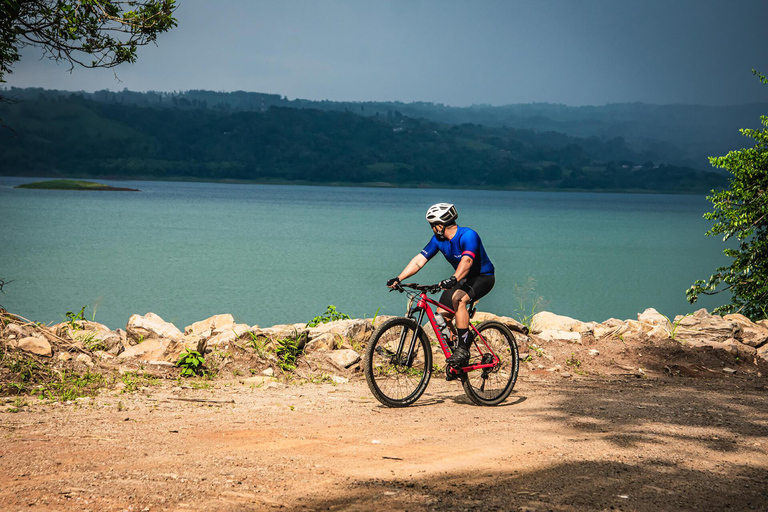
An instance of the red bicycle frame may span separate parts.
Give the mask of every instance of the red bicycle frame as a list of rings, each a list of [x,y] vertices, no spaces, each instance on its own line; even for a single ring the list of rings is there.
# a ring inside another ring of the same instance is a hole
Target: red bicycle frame
[[[451,353],[446,340],[444,338],[441,331],[436,322],[434,314],[430,304],[448,312],[452,315],[455,315],[455,311],[428,297],[426,291],[422,291],[414,301],[416,303],[409,308],[408,317],[413,318],[418,310],[418,314],[417,325],[422,325],[423,318],[425,313],[435,333],[446,358],[450,357]],[[493,357],[493,361],[486,363],[473,364],[473,365],[462,367],[461,371],[466,372],[479,369],[492,368],[499,364],[500,360],[474,325],[470,321],[469,326],[475,333],[473,344],[482,358],[484,353],[478,344],[479,340],[487,350]],[[446,371],[452,371],[456,372],[458,370],[451,368]]]

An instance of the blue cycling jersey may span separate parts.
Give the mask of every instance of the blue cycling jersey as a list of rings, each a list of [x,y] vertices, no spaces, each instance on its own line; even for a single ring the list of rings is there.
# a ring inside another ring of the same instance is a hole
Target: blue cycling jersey
[[[479,236],[474,230],[464,227],[458,227],[457,232],[451,240],[439,241],[435,235],[420,253],[429,260],[438,252],[442,252],[448,262],[456,269],[463,256],[469,256],[474,260],[467,277],[473,277],[481,274],[490,275],[494,275],[495,269],[486,252]]]

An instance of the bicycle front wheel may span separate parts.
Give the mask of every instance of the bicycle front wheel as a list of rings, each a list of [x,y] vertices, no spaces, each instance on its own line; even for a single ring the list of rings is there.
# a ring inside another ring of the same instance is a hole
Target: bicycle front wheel
[[[474,404],[488,406],[497,405],[507,398],[515,385],[519,370],[519,357],[517,344],[512,333],[506,325],[495,321],[487,321],[480,324],[477,328],[485,343],[480,339],[475,339],[475,343],[482,353],[482,357],[473,346],[471,353],[470,365],[492,360],[492,355],[488,349],[495,353],[499,360],[495,367],[471,371],[462,376],[462,383],[466,394]]]
[[[383,404],[389,407],[403,407],[413,404],[424,392],[431,376],[432,364],[432,354],[428,338],[423,330],[411,319],[402,317],[388,320],[381,325],[373,335],[367,346],[364,368],[367,383],[374,396]]]

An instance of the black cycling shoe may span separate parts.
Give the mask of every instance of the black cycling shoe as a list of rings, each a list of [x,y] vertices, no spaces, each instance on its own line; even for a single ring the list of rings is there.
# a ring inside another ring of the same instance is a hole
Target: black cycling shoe
[[[469,351],[465,348],[460,346],[456,348],[456,349],[449,358],[446,359],[446,363],[457,368],[460,368],[466,365],[468,361],[470,356]]]

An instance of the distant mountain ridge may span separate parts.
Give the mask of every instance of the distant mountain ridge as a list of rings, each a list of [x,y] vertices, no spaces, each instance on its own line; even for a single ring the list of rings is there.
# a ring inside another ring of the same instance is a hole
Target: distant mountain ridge
[[[87,94],[31,89],[12,89],[4,94],[15,97],[16,103],[0,105],[0,117],[17,135],[0,138],[0,174],[12,175],[96,178],[226,180],[414,186],[441,186],[528,189],[607,190],[702,193],[725,184],[724,175],[676,164],[647,149],[635,149],[632,141],[620,135],[579,137],[553,131],[474,123],[449,124],[411,115],[417,112],[465,112],[428,104],[391,104],[402,109],[367,112],[389,104],[359,103],[354,110],[333,102],[308,102],[255,93],[216,93],[205,91],[170,93],[99,92]],[[599,116],[595,124],[608,123]]]
[[[198,90],[142,93],[125,90],[117,92],[104,90],[91,93],[75,93],[97,102],[116,102],[141,106],[158,106],[182,108],[207,108],[216,110],[254,112],[263,111],[273,106],[347,112],[368,117],[385,117],[389,119],[405,116],[449,124],[480,124],[486,126],[526,129],[541,132],[552,131],[582,138],[596,137],[602,140],[624,137],[627,147],[636,152],[652,154],[656,161],[703,170],[711,170],[707,157],[720,156],[750,144],[738,131],[742,128],[760,129],[759,116],[768,114],[768,102],[725,106],[682,105],[678,104],[660,105],[629,103],[574,107],[549,103],[515,104],[502,106],[476,105],[468,107],[455,107],[426,102],[369,101],[359,102],[319,101],[287,98],[278,94],[239,91],[221,92]],[[34,99],[38,97],[68,97],[73,92],[30,88],[26,89],[10,88],[4,94],[21,99]]]

